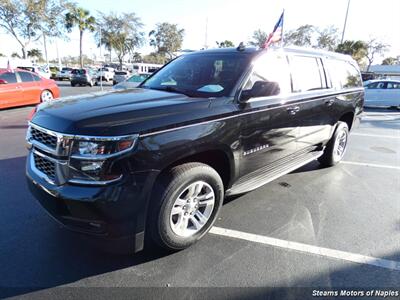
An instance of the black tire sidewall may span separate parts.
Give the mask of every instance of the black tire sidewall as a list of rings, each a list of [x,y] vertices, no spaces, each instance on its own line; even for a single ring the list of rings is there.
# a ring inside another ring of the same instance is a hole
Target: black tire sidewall
[[[323,156],[319,159],[320,163],[324,166],[333,166],[339,163],[342,159],[344,155],[347,148],[349,135],[349,129],[347,123],[340,121],[339,121],[334,133],[331,139],[327,145],[324,152]],[[334,154],[335,144],[337,141],[338,135],[344,131],[342,130],[346,131],[347,139],[345,149],[343,154],[341,158],[337,160]]]
[[[155,238],[156,242],[165,248],[172,250],[178,250],[186,248],[193,244],[204,236],[212,226],[216,220],[223,201],[223,196],[224,194],[222,181],[217,172],[209,166],[201,164],[193,164],[192,168],[186,170],[182,173],[174,174],[172,171],[172,177],[166,185],[161,198],[159,209],[156,213],[157,217],[156,228],[155,232],[156,236]],[[209,184],[214,191],[215,199],[214,209],[208,221],[199,232],[189,237],[181,237],[175,234],[172,229],[170,223],[170,212],[178,196],[190,185],[190,184],[200,180]]]

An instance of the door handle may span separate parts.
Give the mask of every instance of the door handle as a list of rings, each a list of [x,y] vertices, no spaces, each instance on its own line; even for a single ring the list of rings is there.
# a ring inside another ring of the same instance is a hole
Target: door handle
[[[300,107],[298,106],[293,106],[295,107],[291,107],[287,108],[287,112],[291,115],[295,115],[300,109]]]
[[[336,101],[334,99],[330,99],[326,101],[325,100],[325,104],[328,106],[332,106],[332,104]]]

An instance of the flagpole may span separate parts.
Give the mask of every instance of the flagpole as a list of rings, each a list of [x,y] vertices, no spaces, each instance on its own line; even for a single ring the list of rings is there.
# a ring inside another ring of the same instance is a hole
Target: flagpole
[[[280,40],[281,48],[283,48],[284,42],[284,32],[283,34],[284,30],[284,22],[282,22],[281,37],[281,42]],[[285,9],[283,9],[282,15],[284,15],[285,11]]]
[[[344,38],[346,28],[348,15],[350,3],[350,0],[348,0],[348,3],[346,12],[344,24],[342,33],[341,42],[342,44],[344,40]]]

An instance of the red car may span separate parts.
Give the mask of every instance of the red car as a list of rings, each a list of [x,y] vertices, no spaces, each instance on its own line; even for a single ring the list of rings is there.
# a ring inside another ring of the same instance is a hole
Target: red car
[[[58,86],[56,85],[55,81],[44,78],[35,73],[20,69],[11,70],[7,69],[0,69],[0,109],[5,108],[39,103],[49,101],[59,97],[60,93]]]

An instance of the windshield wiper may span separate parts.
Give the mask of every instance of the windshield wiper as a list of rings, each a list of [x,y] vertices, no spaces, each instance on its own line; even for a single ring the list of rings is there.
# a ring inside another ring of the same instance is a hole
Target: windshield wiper
[[[156,90],[170,92],[177,93],[185,95],[189,97],[194,97],[194,95],[188,91],[179,89],[173,86],[155,87],[148,86],[144,86],[141,88],[146,88]]]

